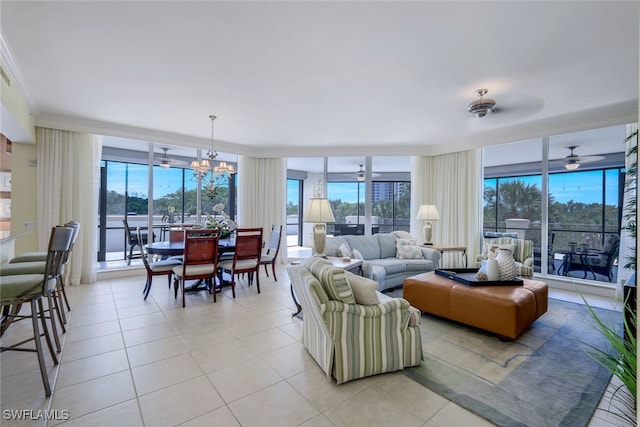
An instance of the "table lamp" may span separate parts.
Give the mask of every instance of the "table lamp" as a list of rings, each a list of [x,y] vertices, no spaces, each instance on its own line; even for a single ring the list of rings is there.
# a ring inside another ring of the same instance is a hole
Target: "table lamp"
[[[310,222],[315,223],[314,228],[314,240],[315,256],[326,257],[324,253],[326,238],[326,223],[336,222],[328,199],[324,198],[310,198],[305,214],[304,222]]]
[[[420,220],[424,220],[423,233],[424,245],[432,245],[431,238],[432,240],[432,221],[436,221],[440,219],[437,209],[435,205],[421,205],[416,219]]]

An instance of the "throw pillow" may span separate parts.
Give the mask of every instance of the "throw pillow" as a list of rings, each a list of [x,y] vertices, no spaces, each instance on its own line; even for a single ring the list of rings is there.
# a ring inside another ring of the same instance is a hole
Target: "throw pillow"
[[[314,257],[310,260],[306,260],[304,264],[318,280],[322,285],[330,299],[340,301],[349,304],[356,303],[350,286],[345,277],[345,270],[334,267],[331,262],[319,257]]]
[[[417,246],[405,245],[397,245],[397,259],[424,259],[421,248]]]
[[[364,259],[362,253],[359,251],[355,249],[353,249],[352,254],[352,258],[357,259]]]
[[[417,244],[417,240],[409,233],[405,231],[399,230],[397,230],[390,233],[395,235],[398,239],[406,239],[414,241],[413,245]]]
[[[347,243],[342,243],[339,248],[338,251],[340,257],[350,257],[351,255],[351,249]]]
[[[406,245],[415,246],[416,243],[415,240],[411,239],[402,239],[400,238],[396,240],[396,245],[402,245],[402,246]]]
[[[348,282],[351,287],[356,303],[362,305],[375,305],[379,304],[377,293],[378,282],[347,272],[345,275]]]

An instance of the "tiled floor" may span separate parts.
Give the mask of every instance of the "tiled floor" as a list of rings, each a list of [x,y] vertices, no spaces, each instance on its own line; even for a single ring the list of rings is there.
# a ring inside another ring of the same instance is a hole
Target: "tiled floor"
[[[237,287],[237,298],[232,300],[230,289],[225,288],[214,305],[206,291],[187,295],[187,307],[183,309],[163,278],[157,278],[147,302],[142,299],[144,276],[140,269],[131,277],[98,281],[94,284],[68,288],[72,308],[59,369],[50,368],[50,376],[56,390],[51,398],[45,399],[34,353],[4,352],[0,357],[1,377],[2,425],[155,426],[239,426],[433,426],[487,426],[491,424],[414,382],[400,373],[385,374],[338,385],[329,382],[298,340],[303,321],[291,317],[293,306],[284,265],[278,265],[278,282],[261,275],[261,295],[241,281]],[[59,419],[48,421],[9,421],[7,410],[50,409],[49,415]],[[9,329],[2,342],[14,340],[30,332],[30,322],[20,322]],[[614,426],[604,412],[598,411],[590,426]],[[552,297],[579,300],[576,295],[553,293]]]

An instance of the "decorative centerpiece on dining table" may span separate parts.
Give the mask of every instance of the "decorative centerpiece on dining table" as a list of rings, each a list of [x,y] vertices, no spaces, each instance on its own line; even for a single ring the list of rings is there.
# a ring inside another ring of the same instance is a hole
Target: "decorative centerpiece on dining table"
[[[225,207],[223,203],[218,203],[212,208],[213,214],[207,214],[205,221],[205,227],[211,229],[216,228],[220,229],[220,237],[224,239],[230,237],[237,227],[237,223],[230,218],[230,217],[224,210]]]

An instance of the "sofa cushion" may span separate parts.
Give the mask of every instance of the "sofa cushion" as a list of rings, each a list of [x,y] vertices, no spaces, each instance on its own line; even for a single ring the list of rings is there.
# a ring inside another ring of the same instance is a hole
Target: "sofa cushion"
[[[345,276],[351,287],[356,303],[362,305],[375,305],[379,304],[377,293],[378,282],[347,272]]]
[[[342,236],[352,249],[357,249],[362,255],[364,260],[375,259],[380,258],[380,247],[378,243],[378,239],[373,238],[370,236],[348,235],[349,236]]]
[[[417,246],[413,246],[406,244],[397,244],[397,259],[423,259],[422,252],[421,248]]]
[[[386,275],[389,275],[399,273],[404,273],[406,270],[406,260],[399,260],[395,258],[378,259],[374,260],[370,260],[370,264],[381,267],[384,269]]]
[[[353,248],[351,257],[355,259],[359,259],[362,260],[364,259],[362,253],[361,253],[356,249],[354,249]]]
[[[433,263],[431,260],[423,259],[407,259],[402,261],[406,264],[406,270],[407,272],[411,271],[422,272],[433,270]]]
[[[345,242],[343,238],[339,237],[332,236],[326,238],[325,247],[324,253],[328,256],[332,256],[339,257],[339,247]]]
[[[380,250],[380,254],[379,258],[396,258],[396,239],[395,235],[389,234],[377,234],[375,236],[379,243]]]
[[[334,267],[330,261],[320,257],[311,257],[305,261],[304,266],[309,269],[314,276],[319,280],[330,299],[340,301],[349,304],[355,303],[355,301],[351,287],[345,277],[345,270]]]

